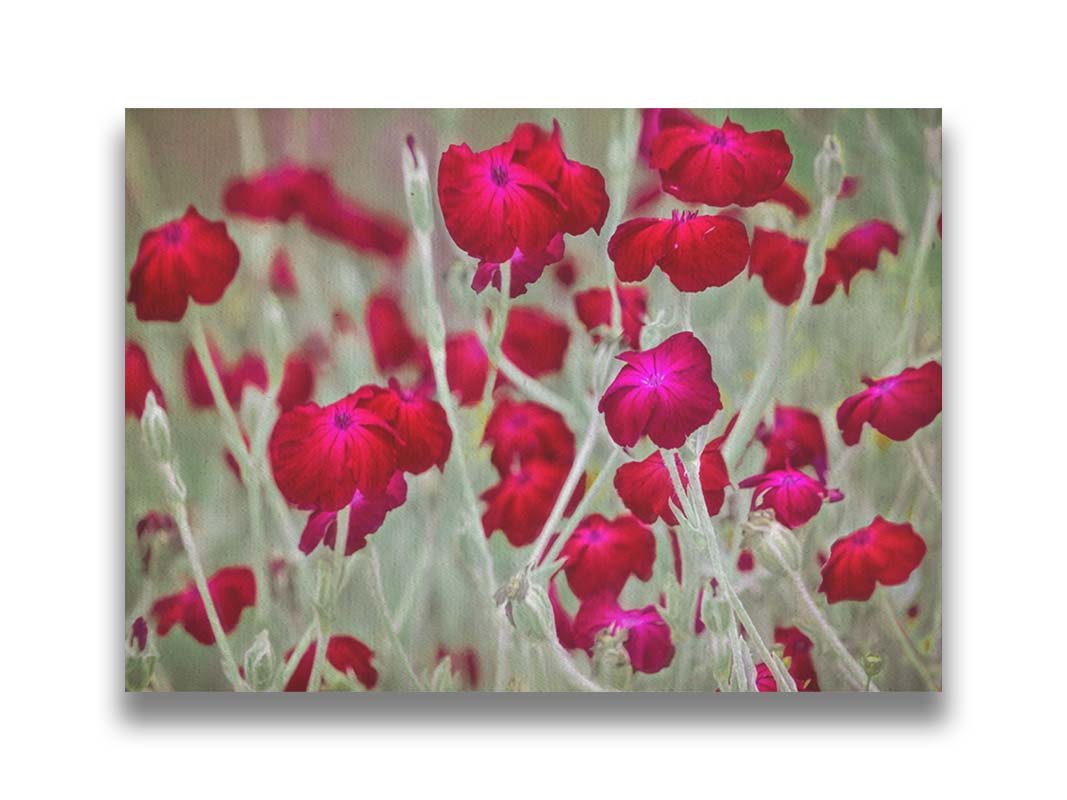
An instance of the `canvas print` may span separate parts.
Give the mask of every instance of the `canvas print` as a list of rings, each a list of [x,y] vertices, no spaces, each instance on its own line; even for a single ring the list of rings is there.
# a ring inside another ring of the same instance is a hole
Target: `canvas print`
[[[941,688],[942,605],[941,490],[941,112],[935,109],[297,109],[129,109],[126,122],[125,439],[125,687],[131,691],[938,692]]]

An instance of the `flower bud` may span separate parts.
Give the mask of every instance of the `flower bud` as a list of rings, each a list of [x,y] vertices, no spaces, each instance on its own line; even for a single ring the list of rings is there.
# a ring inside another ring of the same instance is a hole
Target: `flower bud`
[[[457,691],[455,676],[452,669],[451,657],[446,655],[438,664],[431,675],[429,682],[429,690],[433,692],[453,692]]]
[[[723,592],[706,588],[703,594],[700,611],[701,619],[707,628],[714,633],[726,633],[733,622],[733,612]]]
[[[168,417],[166,411],[158,404],[154,392],[149,391],[146,397],[144,411],[141,418],[142,434],[149,450],[158,463],[170,463],[172,456],[172,444]]]
[[[799,542],[795,534],[776,521],[773,510],[768,509],[750,513],[747,521],[742,524],[743,533],[742,548],[751,549],[757,561],[779,575],[796,572],[799,568],[801,559]]]
[[[503,604],[509,620],[520,634],[533,641],[546,641],[555,635],[555,626],[552,608],[546,591],[542,586],[530,582],[527,573],[523,571],[511,578],[508,583],[496,593],[497,604]]]
[[[883,660],[881,656],[873,653],[868,653],[863,656],[862,663],[864,671],[868,678],[874,679],[882,670]]]
[[[254,691],[266,691],[270,686],[273,678],[275,662],[274,655],[268,632],[264,629],[256,638],[246,652],[244,658],[244,666],[245,678]]]
[[[421,150],[416,144],[413,135],[408,135],[402,154],[402,165],[405,189],[407,196],[409,212],[415,228],[421,231],[430,231],[433,222],[430,185],[425,158]]]
[[[594,642],[592,665],[593,674],[613,686],[620,687],[630,678],[632,672],[629,656],[624,647],[628,637],[628,631],[623,628],[613,633],[606,629],[598,633]]]
[[[127,691],[134,692],[144,691],[148,686],[152,678],[157,657],[154,652],[141,653],[135,652],[127,652],[125,666],[125,686]]]
[[[713,677],[721,689],[726,691],[730,685],[732,669],[732,652],[728,633],[721,633],[712,632],[710,639],[710,657],[709,661]]]
[[[832,135],[826,135],[823,145],[815,160],[815,174],[816,184],[823,198],[836,198],[840,191],[845,175],[840,145],[836,137]]]

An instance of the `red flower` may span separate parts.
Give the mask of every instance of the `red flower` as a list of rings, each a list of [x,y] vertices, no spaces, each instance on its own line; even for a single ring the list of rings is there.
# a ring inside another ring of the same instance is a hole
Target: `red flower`
[[[863,269],[875,271],[881,250],[887,250],[894,255],[898,253],[901,234],[889,223],[879,220],[871,220],[855,227],[841,237],[835,247],[826,252],[825,269],[816,286],[813,303],[818,304],[825,302],[832,295],[838,284],[842,286],[847,295],[852,279]]]
[[[798,691],[805,692],[818,692],[820,689],[811,654],[813,643],[805,634],[795,627],[775,628],[775,643],[783,646],[784,650],[783,656],[789,663],[788,670],[797,686]]]
[[[658,264],[677,289],[688,292],[699,292],[711,287],[724,285],[741,273],[749,257],[749,243],[745,226],[737,220],[723,215],[700,216],[694,211],[673,211],[671,219],[637,218],[620,224],[608,243],[608,253],[615,266],[618,279],[627,282],[641,281],[648,277],[654,265]]]
[[[929,424],[940,414],[942,406],[941,365],[933,360],[918,368],[907,368],[897,375],[879,379],[864,378],[867,389],[846,399],[837,410],[836,419],[846,445],[858,443],[864,423],[868,423],[882,434],[895,441],[905,441],[917,431]]]
[[[407,498],[407,485],[402,472],[398,470],[393,475],[383,493],[367,496],[357,489],[351,501],[345,555],[349,556],[365,547],[367,538],[380,528],[389,512],[403,505]],[[336,548],[337,512],[329,511],[315,511],[309,516],[299,542],[300,551],[309,555],[321,542],[331,549]]]
[[[620,498],[627,509],[643,522],[650,525],[660,518],[669,526],[679,525],[675,510],[680,504],[669,472],[665,465],[660,450],[655,450],[645,460],[629,462],[620,466],[616,472],[613,483]],[[688,486],[686,471],[679,457],[675,453],[675,460],[684,489]]]
[[[436,465],[441,472],[449,456],[452,442],[452,434],[444,410],[438,403],[415,392],[403,390],[395,380],[391,378],[388,389],[375,386],[364,387],[362,391],[366,393],[366,399],[360,400],[359,405],[385,420],[397,434],[400,441],[397,452],[398,468],[412,474],[421,474]]]
[[[602,397],[598,409],[605,414],[605,421],[609,432],[616,443],[628,447],[635,445],[642,435],[647,435],[657,446],[668,449],[679,448],[692,432],[709,422],[722,406],[718,388],[713,381],[711,359],[705,347],[692,333],[682,332],[671,337],[652,349],[619,354],[618,358],[626,363]]]
[[[557,282],[563,287],[568,288],[573,286],[577,277],[577,268],[573,259],[567,258],[560,262],[556,267],[554,275]]]
[[[826,594],[828,604],[845,600],[863,601],[870,598],[878,583],[889,586],[904,583],[921,562],[927,550],[925,542],[914,530],[910,524],[889,522],[880,516],[876,516],[870,525],[859,529],[835,541],[832,546],[829,558],[822,568],[822,580],[817,590]]]
[[[773,300],[787,307],[801,297],[805,280],[804,263],[808,245],[806,241],[792,238],[782,233],[757,227],[753,234],[749,267],[749,277],[756,275],[762,277],[766,292]]]
[[[731,483],[727,466],[721,452],[722,445],[736,420],[736,415],[724,435],[708,443],[702,452],[700,458],[699,479],[704,499],[709,515],[714,516],[719,513],[725,500],[725,490]]]
[[[281,296],[296,296],[298,292],[296,280],[288,254],[283,248],[278,248],[271,262],[269,272],[269,283],[271,291]]]
[[[491,461],[501,475],[506,474],[514,464],[536,459],[569,466],[574,456],[575,448],[574,436],[561,415],[557,412],[535,402],[516,402],[506,397],[500,397],[486,424],[482,442],[492,444]]]
[[[285,361],[282,381],[277,397],[277,404],[283,412],[305,403],[310,402],[314,394],[315,380],[314,366],[308,357],[300,353],[292,353]]]
[[[687,111],[663,109],[659,116],[659,132],[650,144],[650,163],[659,170],[664,191],[686,202],[696,202],[718,207],[734,204],[747,207],[769,198],[783,183],[792,165],[792,154],[781,131],[775,130],[749,133],[727,117],[721,129],[706,123]]]
[[[477,405],[483,396],[488,376],[489,366],[488,356],[477,335],[473,332],[464,332],[448,336],[445,343],[446,357],[446,375],[449,388],[457,397],[461,406]]]
[[[136,259],[130,274],[130,288],[126,300],[135,304],[137,318],[144,321],[179,321],[184,315],[190,298],[200,304],[212,304],[218,301],[235,275],[240,261],[240,254],[222,222],[210,222],[200,215],[193,206],[189,206],[184,216],[147,232],[142,238]]]
[[[501,345],[504,354],[521,370],[533,378],[561,370],[569,342],[570,330],[567,325],[556,317],[535,307],[519,306],[510,310]]]
[[[635,349],[640,348],[640,336],[647,313],[647,290],[642,286],[626,286],[618,283],[616,287],[620,303],[622,334],[629,346]],[[596,332],[598,328],[611,328],[612,300],[610,290],[606,288],[593,288],[574,294],[575,307],[578,318],[591,334],[594,342],[599,342],[602,337]]]
[[[156,621],[156,633],[161,636],[166,635],[175,624],[179,624],[197,641],[207,646],[215,643],[215,637],[210,625],[204,604],[194,583],[190,582],[183,590],[175,594],[159,598],[151,607],[150,616]],[[243,566],[221,568],[207,580],[209,594],[217,611],[223,631],[228,634],[236,628],[244,609],[256,605],[256,585],[253,570]]]
[[[329,175],[321,171],[287,163],[267,170],[249,178],[232,180],[225,192],[224,201],[228,212],[256,219],[285,222],[295,215],[302,215],[309,229],[321,235],[338,241],[360,251],[380,254],[395,259],[402,257],[406,244],[407,230],[392,217],[368,211],[353,199],[338,191]]]
[[[375,652],[358,639],[345,635],[338,635],[329,637],[326,652],[326,662],[340,673],[353,676],[368,689],[373,689],[378,679],[378,673],[372,664]],[[310,681],[318,642],[313,641],[305,651],[284,688],[285,692],[306,692]],[[290,649],[285,655],[286,663],[292,657],[294,649]]]
[[[844,498],[838,490],[828,490],[822,483],[791,467],[752,476],[740,482],[740,488],[756,488],[752,496],[751,509],[773,508],[778,522],[789,528],[796,528],[805,524],[818,513],[824,502],[836,502]]]
[[[452,668],[452,673],[459,678],[466,687],[471,690],[477,690],[479,685],[480,669],[480,661],[477,651],[473,648],[449,648],[443,645],[439,645],[436,651],[436,660],[439,664],[445,657],[449,657]]]
[[[131,634],[129,640],[131,647],[136,645],[138,651],[143,652],[147,646],[148,632],[148,626],[145,620],[142,616],[138,616],[131,625]]]
[[[599,236],[609,208],[609,199],[606,193],[604,178],[598,170],[567,158],[563,150],[559,123],[554,120],[552,135],[532,123],[519,124],[513,134],[512,141],[515,146],[515,160],[540,174],[557,193],[560,203],[560,231],[572,235],[579,235],[593,228]]]
[[[569,473],[569,465],[550,462],[540,459],[530,459],[524,463],[512,465],[508,472],[502,476],[499,482],[482,493],[481,498],[488,505],[482,517],[483,528],[487,537],[497,530],[502,530],[512,547],[521,547],[534,542],[548,518]],[[585,492],[585,476],[583,475],[568,503],[566,514],[571,513]]]
[[[364,388],[324,408],[310,402],[282,414],[272,432],[268,450],[273,473],[279,489],[288,502],[300,508],[335,511],[350,503],[357,489],[368,496],[383,492],[398,465],[398,443],[396,433],[382,418],[361,406],[370,393]]]
[[[239,406],[245,385],[253,385],[264,391],[267,387],[268,381],[266,366],[261,356],[251,352],[246,352],[231,366],[226,363],[216,345],[209,340],[208,349],[224,390],[227,401],[235,408]],[[186,349],[184,360],[184,371],[185,383],[190,402],[196,408],[214,408],[213,396],[205,373],[195,350],[191,346]]]
[[[125,414],[132,414],[138,418],[142,416],[148,392],[152,392],[158,404],[164,408],[166,407],[161,389],[156,380],[145,352],[137,343],[127,340],[125,350]]]
[[[744,549],[739,552],[736,567],[739,572],[751,572],[755,567],[755,562],[753,554],[751,550]]]
[[[756,436],[766,449],[766,457],[763,468],[765,472],[783,469],[790,465],[798,469],[811,464],[821,481],[825,481],[828,464],[826,444],[819,416],[803,408],[775,405],[773,426],[769,428],[761,421],[756,431]]]
[[[137,542],[143,551],[142,564],[144,571],[148,572],[153,554],[161,549],[166,548],[178,539],[179,533],[176,522],[171,515],[155,511],[150,511],[136,523],[136,529]]]
[[[537,172],[517,162],[515,143],[509,142],[476,154],[465,144],[452,146],[442,155],[438,172],[438,195],[446,228],[458,246],[475,259],[499,263],[512,258],[516,249],[528,254],[543,252],[561,228],[561,209],[559,196]]]
[[[374,360],[379,372],[388,373],[408,363],[414,357],[417,347],[417,342],[395,297],[387,293],[378,293],[369,298],[365,311],[365,323],[369,334]]]
[[[810,215],[811,205],[804,195],[788,182],[784,182],[781,186],[769,195],[767,201],[785,206],[800,220]]]
[[[544,251],[528,255],[517,249],[510,260],[509,295],[513,299],[526,293],[528,285],[537,281],[541,276],[546,266],[556,263],[562,259],[564,254],[563,234],[557,234]],[[501,264],[487,261],[480,261],[473,277],[471,287],[479,294],[491,283],[498,292],[502,290],[502,277],[500,273]]]
[[[574,620],[574,633],[576,646],[591,652],[597,632],[607,629],[612,633],[622,630],[628,631],[624,646],[629,656],[631,665],[635,671],[653,674],[669,666],[673,659],[675,649],[672,642],[670,629],[653,604],[640,609],[623,610],[611,594],[605,593],[583,601]]]
[[[622,515],[611,521],[598,513],[583,518],[561,549],[559,556],[567,561],[563,569],[572,592],[581,600],[601,592],[617,597],[631,574],[646,582],[652,578],[656,546],[653,532],[631,515]]]
[[[757,691],[762,692],[778,692],[777,683],[769,667],[765,663],[761,662],[756,665],[756,683]]]

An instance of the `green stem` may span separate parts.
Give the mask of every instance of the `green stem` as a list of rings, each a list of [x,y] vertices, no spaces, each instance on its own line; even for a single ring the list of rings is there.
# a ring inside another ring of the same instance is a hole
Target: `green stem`
[[[403,646],[389,610],[385,596],[377,550],[377,546],[370,547],[369,558],[372,581],[372,590],[379,613],[386,627],[388,636],[396,655],[401,661],[411,683],[417,691],[425,691],[425,687],[421,683]]]
[[[321,562],[316,605],[317,641],[312,670],[307,692],[318,692],[320,686],[337,603],[345,582],[345,555],[351,506],[347,505],[337,512],[335,520],[336,528],[334,548],[329,560]]]
[[[910,356],[914,354],[914,337],[918,319],[918,295],[928,255],[931,249],[941,205],[941,195],[940,186],[933,184],[930,189],[910,280],[905,305],[905,319],[901,329],[896,350]]]
[[[921,661],[915,648],[910,639],[900,624],[887,594],[883,591],[879,591],[879,604],[891,631],[900,644],[905,654],[929,691],[940,692],[941,688]]]

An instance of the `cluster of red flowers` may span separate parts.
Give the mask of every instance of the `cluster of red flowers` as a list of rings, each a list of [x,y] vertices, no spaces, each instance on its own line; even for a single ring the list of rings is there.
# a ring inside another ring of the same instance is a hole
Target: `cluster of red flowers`
[[[750,132],[726,118],[720,128],[680,109],[645,112],[639,149],[654,180],[626,198],[631,212],[666,194],[687,206],[664,218],[635,217],[619,222],[605,247],[619,283],[573,291],[573,313],[595,343],[619,334],[628,348],[596,407],[613,442],[627,451],[647,437],[655,449],[640,461],[632,455],[614,473],[614,488],[626,511],[613,519],[597,513],[583,517],[562,544],[560,571],[579,607],[571,616],[554,575],[548,586],[559,640],[565,647],[592,653],[601,633],[620,634],[633,670],[653,674],[671,665],[675,650],[670,628],[655,605],[625,609],[620,599],[631,578],[650,582],[656,557],[655,522],[664,522],[674,542],[681,504],[666,458],[672,458],[685,491],[691,481],[677,451],[724,408],[707,345],[685,329],[642,348],[650,298],[645,282],[657,265],[680,293],[725,286],[748,268],[773,301],[788,307],[803,296],[808,242],[774,230],[746,227],[741,209],[777,202],[801,219],[812,205],[786,180],[794,158],[781,130]],[[408,476],[445,469],[455,432],[440,402],[427,344],[407,322],[398,281],[390,281],[368,296],[363,318],[375,367],[387,385],[363,385],[331,403],[314,403],[317,371],[329,344],[313,337],[285,360],[277,398],[279,415],[266,447],[271,474],[284,501],[308,514],[298,549],[335,548],[341,532],[346,557],[358,551],[408,497]],[[504,291],[506,262],[509,300],[524,296],[552,264],[559,284],[570,288],[577,278],[565,237],[602,231],[610,206],[600,171],[568,157],[558,122],[549,130],[524,122],[501,144],[476,152],[466,144],[450,146],[439,159],[437,194],[446,229],[457,246],[474,260],[471,289]],[[522,396],[502,373],[489,387],[490,357],[478,332],[449,332],[444,343],[446,386],[460,406],[490,406],[481,442],[497,476],[481,495],[484,536],[500,531],[516,549],[536,542],[561,496],[576,457],[575,436],[562,414]],[[231,216],[282,224],[298,218],[312,232],[399,265],[406,254],[407,229],[341,192],[326,171],[285,163],[227,185],[223,204]],[[241,256],[224,223],[206,220],[191,205],[183,216],[144,234],[131,273],[128,297],[139,320],[178,322],[189,305],[217,303],[236,276]],[[754,438],[766,449],[762,471],[737,482],[740,489],[752,489],[751,509],[770,510],[787,529],[801,528],[843,495],[828,484],[829,461],[822,420],[808,408],[777,405],[771,422],[759,423]],[[926,544],[911,526],[880,517],[833,543],[818,586],[829,602],[869,599],[878,586],[905,582],[925,556]],[[868,388],[842,401],[835,418],[845,445],[857,445],[865,423],[891,440],[906,441],[941,412],[941,366],[933,361],[888,377],[862,379]],[[534,304],[508,307],[499,348],[508,361],[534,380],[554,376],[564,365],[572,336],[569,323]],[[875,271],[883,252],[898,254],[902,234],[876,218],[857,224],[828,249],[811,301],[825,304],[841,285],[846,296],[860,271]],[[189,346],[183,360],[184,387],[192,408],[215,407],[207,373],[217,373],[227,404],[238,410],[246,387],[269,388],[268,363],[253,349],[231,360],[209,339],[210,366]],[[200,594],[192,583],[150,607],[158,636],[179,625],[203,645],[216,641]],[[255,605],[257,585],[251,568],[233,565],[214,572],[207,584],[224,632],[235,630],[244,609]],[[719,515],[732,482],[723,451],[738,416],[700,453],[698,481],[708,515]],[[372,689],[378,681],[371,648],[352,636],[331,636],[324,658],[333,668]],[[126,413],[140,417],[150,391],[162,406],[165,399],[143,348],[126,342]],[[793,626],[774,631],[799,689],[818,692],[810,638]],[[286,251],[278,249],[269,267],[269,287],[277,296],[297,296],[298,279]],[[309,688],[315,644],[303,651],[285,689],[300,691]],[[173,518],[152,514],[143,519],[146,534],[176,529]],[[571,516],[586,490],[584,470],[565,501],[564,516]],[[356,332],[353,318],[339,308],[331,323],[340,336]],[[764,692],[778,688],[767,664],[757,664],[757,687]],[[736,561],[739,572],[754,569],[753,555],[745,550]],[[847,198],[859,184],[850,177],[840,191]],[[465,681],[477,685],[477,654]],[[347,508],[347,531],[338,531],[338,513]],[[681,581],[681,556],[675,549],[676,578]]]

